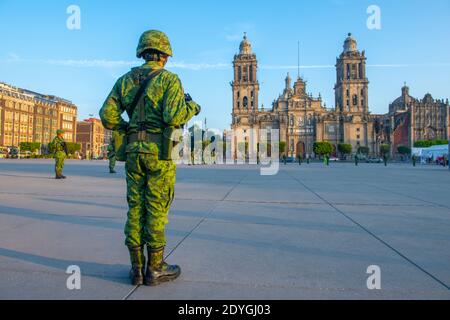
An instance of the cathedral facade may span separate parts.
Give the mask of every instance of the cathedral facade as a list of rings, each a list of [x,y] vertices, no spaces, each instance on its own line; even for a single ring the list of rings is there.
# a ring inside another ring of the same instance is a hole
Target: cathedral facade
[[[327,141],[333,145],[335,150],[334,155],[338,155],[337,150],[340,143],[352,144],[353,154],[361,147],[367,147],[370,155],[379,155],[381,144],[390,144],[392,153],[395,157],[399,146],[413,147],[417,140],[449,139],[450,135],[450,109],[448,100],[434,100],[429,93],[421,100],[409,96],[409,88],[405,86],[402,90],[402,95],[391,104],[387,114],[371,114],[369,108],[369,81],[366,74],[366,59],[365,51],[359,52],[356,39],[350,33],[344,42],[342,53],[336,59],[335,107],[329,110],[324,106],[321,96],[314,97],[306,92],[307,83],[299,76],[293,84],[289,73],[285,80],[285,88],[269,109],[259,106],[259,84],[257,75],[258,65],[256,56],[252,51],[252,47],[246,35],[240,44],[239,53],[235,55],[233,63],[234,79],[231,84],[233,93],[232,126],[233,132],[238,132],[242,134],[235,134],[232,143],[232,155],[236,160],[240,143],[258,143],[259,131],[263,129],[279,129],[279,141],[285,143],[285,155],[289,157],[314,157],[313,147],[314,142]],[[246,135],[247,132],[254,132],[253,137]]]
[[[385,138],[382,131],[384,119],[382,115],[371,115],[369,111],[368,89],[369,82],[366,76],[366,61],[365,52],[358,52],[356,40],[349,34],[345,41],[343,51],[336,61],[335,109],[328,109],[324,106],[321,96],[315,97],[307,93],[306,87],[307,83],[299,76],[293,84],[289,73],[286,78],[284,91],[273,103],[270,109],[259,108],[258,100],[259,88],[257,73],[257,60],[250,43],[245,35],[241,43],[239,54],[235,55],[233,63],[234,71],[234,79],[231,84],[233,93],[232,124],[232,130],[244,132],[243,139],[247,139],[245,132],[250,131],[257,132],[262,129],[279,129],[280,141],[285,143],[285,154],[289,157],[313,157],[313,144],[317,141],[327,141],[333,144],[336,151],[339,143],[348,143],[352,145],[354,153],[362,146],[369,147],[370,153],[377,153],[379,146]],[[233,154],[236,158],[238,143],[247,141],[238,141],[239,135],[233,143]]]

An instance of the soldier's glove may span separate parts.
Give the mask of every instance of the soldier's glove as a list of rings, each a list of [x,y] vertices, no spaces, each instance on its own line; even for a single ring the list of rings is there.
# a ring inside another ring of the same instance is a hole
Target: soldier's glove
[[[192,96],[191,98],[190,94],[187,93],[183,96],[185,96],[185,101],[188,102],[193,101]]]

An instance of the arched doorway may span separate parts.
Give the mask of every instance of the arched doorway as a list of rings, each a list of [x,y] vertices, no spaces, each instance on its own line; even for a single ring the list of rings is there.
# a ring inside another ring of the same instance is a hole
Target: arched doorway
[[[306,157],[305,152],[305,144],[302,142],[298,142],[296,148],[296,158],[298,159],[299,155],[300,156],[304,159]]]

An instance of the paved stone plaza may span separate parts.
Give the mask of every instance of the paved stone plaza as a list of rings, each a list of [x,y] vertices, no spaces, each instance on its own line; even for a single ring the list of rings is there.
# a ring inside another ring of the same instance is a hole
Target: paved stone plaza
[[[63,181],[54,181],[52,162],[41,160],[0,160],[0,299],[450,299],[450,171],[441,167],[413,167],[409,165],[392,164],[386,168],[381,164],[362,164],[358,168],[349,163],[333,163],[329,168],[319,164],[282,166],[278,176],[260,176],[258,168],[250,166],[179,167],[176,194],[167,232],[169,262],[181,264],[183,272],[181,278],[175,282],[156,287],[133,287],[128,284],[129,261],[122,231],[127,211],[123,163],[119,166],[117,175],[109,175],[106,162],[67,162],[65,173],[70,179]],[[81,290],[68,290],[66,268],[74,264],[81,268]],[[367,268],[374,264],[381,268],[381,290],[367,290]]]

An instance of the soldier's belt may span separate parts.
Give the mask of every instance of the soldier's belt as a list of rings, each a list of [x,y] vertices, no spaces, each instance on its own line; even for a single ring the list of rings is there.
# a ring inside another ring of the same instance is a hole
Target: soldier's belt
[[[163,141],[163,134],[161,133],[148,133],[144,131],[141,131],[137,133],[133,133],[129,135],[128,134],[127,141],[128,143],[141,142],[145,142],[162,143]]]

